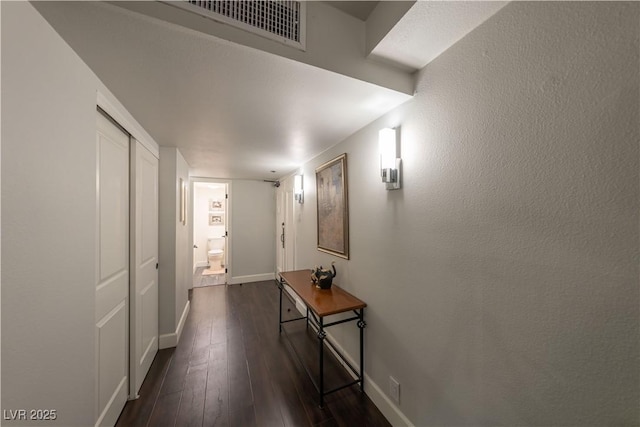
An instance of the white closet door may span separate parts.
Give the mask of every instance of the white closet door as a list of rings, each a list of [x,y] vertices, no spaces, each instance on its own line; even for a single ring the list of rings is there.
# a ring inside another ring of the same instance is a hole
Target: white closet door
[[[131,342],[131,398],[135,398],[158,350],[158,276],[157,272],[158,254],[158,158],[135,139],[132,148],[132,176],[135,188],[132,188],[132,263],[133,277],[131,289],[131,317],[133,324]]]
[[[97,111],[97,229],[96,326],[96,416],[96,425],[113,426],[127,400],[128,374],[128,309],[129,281],[129,136]]]

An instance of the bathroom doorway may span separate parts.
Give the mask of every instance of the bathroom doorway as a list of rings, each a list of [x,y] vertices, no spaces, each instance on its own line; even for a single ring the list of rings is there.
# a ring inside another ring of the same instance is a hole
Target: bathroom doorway
[[[227,182],[194,178],[192,195],[193,217],[193,270],[194,276],[193,287],[197,287],[227,284],[230,271],[229,210],[229,186]]]

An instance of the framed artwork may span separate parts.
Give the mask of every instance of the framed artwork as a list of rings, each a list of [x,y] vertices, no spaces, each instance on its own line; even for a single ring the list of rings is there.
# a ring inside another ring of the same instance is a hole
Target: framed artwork
[[[215,225],[223,225],[224,223],[223,216],[219,214],[211,214],[210,212],[209,217],[209,224],[210,226]]]
[[[218,200],[210,200],[209,205],[209,210],[222,210],[223,208],[222,201]]]
[[[317,246],[318,250],[349,260],[349,231],[348,208],[347,169],[347,157],[346,153],[322,165],[316,169],[317,211]]]

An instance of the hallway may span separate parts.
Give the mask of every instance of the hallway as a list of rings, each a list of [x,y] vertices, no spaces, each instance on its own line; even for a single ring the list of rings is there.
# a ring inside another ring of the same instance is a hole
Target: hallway
[[[324,410],[318,407],[316,391],[303,369],[297,362],[284,338],[278,334],[278,290],[273,280],[240,285],[203,287],[192,290],[190,312],[178,348],[159,351],[140,392],[141,399],[128,402],[116,426],[337,426],[346,425],[388,426],[389,424],[371,401],[354,386],[327,396]],[[303,327],[289,325],[289,332],[301,356],[305,359],[314,357],[316,348],[315,335],[307,333]],[[327,357],[326,375],[328,383],[344,381],[347,374],[332,357]],[[294,313],[295,307],[284,297],[283,312]]]

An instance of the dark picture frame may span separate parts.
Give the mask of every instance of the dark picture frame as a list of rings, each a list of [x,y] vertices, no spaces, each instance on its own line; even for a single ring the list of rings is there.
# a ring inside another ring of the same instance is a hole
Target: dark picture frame
[[[345,153],[320,166],[316,170],[317,220],[317,250],[343,258],[349,259],[349,233],[348,200],[347,159],[347,154]]]

